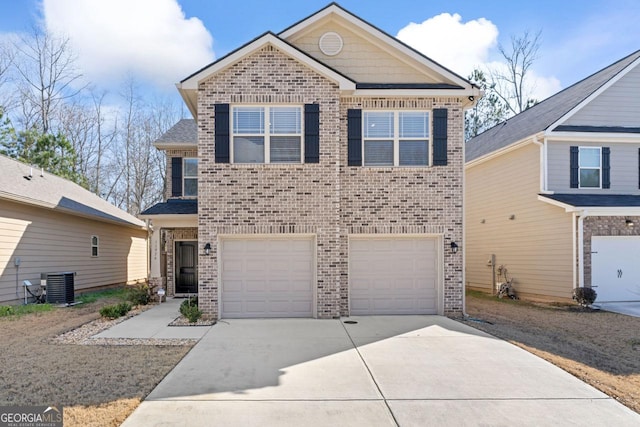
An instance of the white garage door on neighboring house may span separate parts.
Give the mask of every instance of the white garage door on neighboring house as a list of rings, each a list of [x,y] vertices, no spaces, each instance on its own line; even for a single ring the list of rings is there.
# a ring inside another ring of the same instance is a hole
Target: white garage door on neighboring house
[[[592,236],[592,252],[591,256],[592,266],[592,286],[597,292],[596,302],[631,301],[640,301],[640,236]]]
[[[221,316],[228,318],[302,317],[313,317],[314,261],[313,239],[309,237],[300,238],[292,237],[266,237],[264,238],[223,238],[221,246]]]
[[[425,237],[383,236],[381,237],[351,237],[349,243],[349,271],[350,315],[419,314],[439,314],[439,273],[438,238]]]

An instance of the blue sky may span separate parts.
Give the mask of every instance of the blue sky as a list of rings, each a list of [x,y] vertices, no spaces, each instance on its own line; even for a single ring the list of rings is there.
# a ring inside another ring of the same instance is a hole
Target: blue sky
[[[277,32],[327,5],[325,0],[290,0],[269,2],[253,0],[20,0],[0,0],[0,40],[9,35],[27,30],[38,21],[52,29],[64,32],[74,44],[85,77],[99,87],[113,88],[128,71],[141,81],[148,81],[151,89],[160,93],[175,93],[174,83],[214,59],[222,56],[267,30]],[[640,0],[570,0],[468,1],[458,0],[436,1],[431,0],[380,2],[368,0],[342,0],[340,5],[394,36],[411,23],[419,24],[414,29],[420,45],[414,47],[461,75],[467,76],[470,60],[488,63],[500,59],[496,43],[508,44],[510,36],[528,29],[532,31],[543,30],[540,57],[534,67],[543,93],[548,94],[565,87],[640,48]]]

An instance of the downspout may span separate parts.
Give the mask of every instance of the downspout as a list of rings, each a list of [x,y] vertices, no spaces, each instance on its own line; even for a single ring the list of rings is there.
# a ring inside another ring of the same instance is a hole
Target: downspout
[[[578,265],[579,283],[579,287],[584,287],[584,224],[584,219],[589,215],[587,211],[582,211],[578,217],[578,243],[577,247],[578,255]]]
[[[544,174],[545,176],[544,153],[544,144],[539,141],[537,136],[532,138],[532,142],[540,148],[539,172],[539,192],[544,194],[545,189]]]
[[[577,213],[574,211],[572,214],[572,273],[573,277],[572,282],[572,286],[574,289],[577,288],[577,274],[578,274],[577,270],[578,266],[576,265],[577,249],[577,232],[576,228],[577,222]]]
[[[148,282],[150,282],[151,276],[151,240],[153,232],[153,227],[149,218],[146,219],[147,233],[146,245],[147,257],[147,276]]]

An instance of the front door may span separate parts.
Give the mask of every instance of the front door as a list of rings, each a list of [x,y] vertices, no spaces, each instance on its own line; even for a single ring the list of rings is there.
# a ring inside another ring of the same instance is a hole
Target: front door
[[[197,279],[197,242],[193,241],[177,241],[175,244],[175,292],[178,294],[193,294],[198,292]]]

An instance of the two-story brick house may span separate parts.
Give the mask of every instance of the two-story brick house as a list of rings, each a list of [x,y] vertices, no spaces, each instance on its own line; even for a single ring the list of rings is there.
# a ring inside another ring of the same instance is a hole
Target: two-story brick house
[[[575,287],[593,287],[598,294],[597,302],[640,301],[640,51],[636,51],[469,141],[466,148],[466,278],[468,287],[491,291],[493,286],[491,259],[495,256],[494,264],[506,266],[515,282],[515,288],[522,296],[557,300],[570,299]]]
[[[472,84],[334,3],[277,34],[267,32],[183,80],[177,87],[195,120],[182,120],[155,144],[167,153],[167,200],[142,213],[152,221],[154,230],[151,245],[152,281],[166,284],[169,294],[198,293],[200,308],[212,317],[311,317],[326,318],[362,314],[436,314],[459,315],[463,312],[463,113],[481,93]]]

